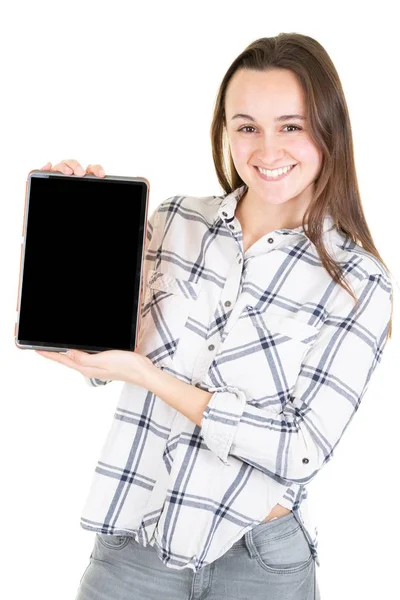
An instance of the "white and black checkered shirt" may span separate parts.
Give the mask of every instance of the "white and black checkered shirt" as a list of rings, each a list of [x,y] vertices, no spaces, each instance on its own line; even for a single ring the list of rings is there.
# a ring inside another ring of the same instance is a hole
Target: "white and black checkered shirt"
[[[329,215],[324,222],[324,239],[328,252],[340,263],[359,301],[357,308],[348,292],[334,282],[322,265],[319,255],[302,228],[273,230],[243,252],[241,225],[235,215],[236,203],[247,188],[243,186],[228,195],[204,197],[173,196],[162,202],[149,218],[146,245],[141,327],[137,351],[149,357],[153,363],[185,382],[214,393],[204,412],[201,428],[145,388],[124,382],[109,433],[97,464],[81,519],[81,527],[98,533],[133,536],[138,543],[155,547],[162,563],[174,569],[190,568],[195,572],[224,554],[237,540],[265,518],[277,503],[292,510],[307,537],[312,555],[319,566],[318,530],[309,511],[307,485],[329,460],[361,402],[375,368],[381,360],[390,320],[392,289],[391,278],[382,263],[338,229]],[[86,379],[93,386],[109,383],[96,379]]]

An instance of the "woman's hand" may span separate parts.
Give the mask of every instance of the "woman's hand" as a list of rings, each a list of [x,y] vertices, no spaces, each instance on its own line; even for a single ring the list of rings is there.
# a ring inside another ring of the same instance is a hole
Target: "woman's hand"
[[[97,378],[105,380],[118,380],[136,384],[147,388],[147,382],[150,375],[156,368],[149,358],[136,352],[116,350],[103,351],[95,354],[88,353],[74,349],[64,353],[56,351],[43,351],[35,350],[36,353],[61,364],[78,371],[84,376],[88,378]]]
[[[57,171],[67,175],[73,174],[77,176],[83,176],[86,174],[93,174],[99,177],[104,177],[105,173],[103,167],[97,164],[95,165],[88,165],[85,171],[77,160],[72,159],[64,160],[52,167],[50,162],[46,163],[40,170],[49,171]]]

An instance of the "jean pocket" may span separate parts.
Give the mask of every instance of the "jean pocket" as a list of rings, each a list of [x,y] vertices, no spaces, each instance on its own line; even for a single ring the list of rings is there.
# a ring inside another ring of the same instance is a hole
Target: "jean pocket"
[[[277,519],[263,524],[252,536],[252,540],[254,551],[254,557],[263,569],[273,573],[288,574],[294,573],[302,571],[310,566],[313,560],[310,548],[304,533],[300,525],[292,514],[290,518]]]
[[[96,537],[101,545],[109,549],[119,550],[126,547],[130,540],[130,536],[117,535],[111,534],[106,534],[96,533]]]

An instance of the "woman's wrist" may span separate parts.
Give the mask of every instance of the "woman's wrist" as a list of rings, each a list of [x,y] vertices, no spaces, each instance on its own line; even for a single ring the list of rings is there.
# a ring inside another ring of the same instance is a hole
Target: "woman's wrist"
[[[167,373],[152,363],[145,369],[143,386],[169,405],[183,414],[200,427],[203,413],[209,402],[213,394],[186,383],[168,373]]]

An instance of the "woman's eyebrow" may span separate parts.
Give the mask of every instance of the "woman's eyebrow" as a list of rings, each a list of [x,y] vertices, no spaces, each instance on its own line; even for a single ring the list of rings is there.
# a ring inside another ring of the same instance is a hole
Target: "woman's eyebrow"
[[[305,119],[307,118],[302,115],[296,114],[293,114],[289,115],[282,115],[278,117],[275,118],[274,121],[277,122],[296,119],[303,120],[307,120]],[[231,120],[233,120],[237,118],[244,118],[250,120],[254,122],[257,120],[255,119],[249,115],[241,113],[238,113],[231,118]]]

